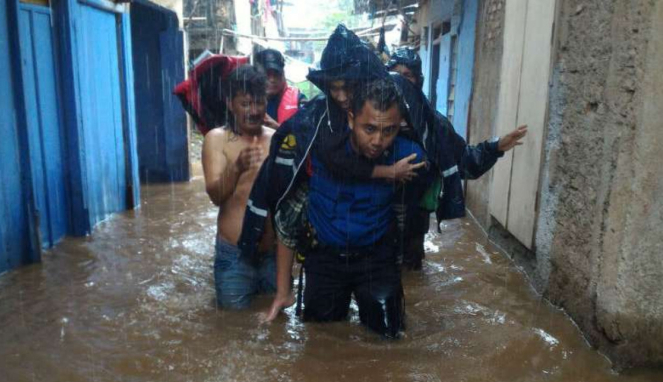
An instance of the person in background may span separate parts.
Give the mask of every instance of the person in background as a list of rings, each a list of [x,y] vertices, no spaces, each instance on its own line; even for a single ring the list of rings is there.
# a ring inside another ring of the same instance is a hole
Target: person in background
[[[264,124],[267,126],[276,129],[284,122],[297,112],[306,98],[296,87],[290,86],[287,83],[284,70],[285,66],[285,60],[283,56],[279,51],[272,49],[265,49],[254,54],[253,61],[254,65],[264,71],[267,77],[267,86],[266,91],[268,100]]]
[[[386,65],[389,71],[398,73],[421,89],[423,86],[422,63],[420,58],[414,49],[407,47],[401,47],[394,51]]]
[[[464,216],[464,201],[461,180],[477,179],[490,169],[505,152],[520,144],[527,131],[527,126],[522,126],[500,138],[496,138],[474,145],[468,145],[464,139],[456,133],[452,123],[429,103],[421,91],[424,81],[421,59],[414,49],[407,47],[402,47],[395,50],[386,66],[390,72],[397,73],[412,84],[419,91],[409,90],[406,84],[401,85],[402,91],[422,100],[416,104],[423,106],[410,111],[411,116],[428,122],[416,124],[432,128],[435,134],[428,133],[419,135],[428,137],[425,146],[438,168],[442,182],[437,182],[430,192],[442,195],[437,201],[433,198],[432,206],[421,208],[407,224],[408,232],[404,235],[403,248],[403,268],[413,270],[420,270],[425,256],[424,242],[426,234],[429,230],[431,209],[437,212],[438,221]]]

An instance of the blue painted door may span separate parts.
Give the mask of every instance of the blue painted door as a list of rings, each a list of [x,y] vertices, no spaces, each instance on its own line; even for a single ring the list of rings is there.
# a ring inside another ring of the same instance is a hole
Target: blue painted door
[[[121,94],[122,84],[120,78],[119,53],[117,22],[117,14],[86,5],[80,6],[81,29],[79,36],[80,88],[84,142],[85,151],[83,154],[87,177],[86,181],[88,208],[92,226],[103,220],[110,214],[127,209],[127,190]]]
[[[21,52],[25,104],[33,191],[36,201],[42,247],[46,248],[53,245],[67,233],[68,209],[66,200],[65,177],[63,169],[63,151],[62,126],[59,105],[54,45],[51,21],[51,10],[47,7],[21,3],[19,10],[19,40]]]
[[[448,101],[450,88],[451,64],[451,34],[447,33],[441,37],[440,46],[439,71],[439,75],[435,85],[436,87],[436,109],[443,115],[447,116],[448,112]]]
[[[4,52],[11,52],[9,34],[8,17],[6,4],[3,0],[0,4],[0,53],[0,97],[0,231],[0,273],[34,259],[30,244],[29,221],[26,209],[27,201],[23,189],[21,165],[21,156],[15,98],[15,91],[11,55]]]
[[[169,181],[189,181],[189,172],[188,133],[186,116],[176,97],[173,93],[174,87],[180,82],[184,80],[184,52],[183,33],[173,27],[160,33],[160,46],[162,79],[161,98],[163,102],[163,120],[165,131],[165,154],[166,168],[169,175]]]

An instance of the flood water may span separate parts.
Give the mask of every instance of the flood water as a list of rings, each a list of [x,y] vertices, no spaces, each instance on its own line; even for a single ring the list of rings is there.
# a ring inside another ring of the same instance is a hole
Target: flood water
[[[215,307],[212,268],[216,210],[206,197],[200,177],[187,184],[142,187],[143,205],[139,211],[119,214],[98,226],[90,238],[68,238],[44,256],[43,262],[0,275],[0,381],[469,381],[662,381],[653,371],[621,376],[612,372],[608,361],[588,346],[570,319],[534,294],[522,274],[487,241],[477,226],[466,219],[447,224],[443,234],[431,233],[427,239],[427,258],[423,271],[404,274],[408,331],[401,341],[383,341],[361,327],[355,314],[348,322],[329,324],[302,324],[290,310],[270,325],[260,325],[258,316],[271,302],[267,297],[258,300],[250,311],[236,312],[221,311]]]

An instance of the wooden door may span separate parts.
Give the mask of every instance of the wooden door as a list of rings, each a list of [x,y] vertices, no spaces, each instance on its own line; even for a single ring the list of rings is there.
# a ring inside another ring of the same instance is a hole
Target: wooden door
[[[59,102],[56,65],[50,7],[45,6],[21,3],[19,9],[19,38],[24,89],[23,93],[27,112],[26,117],[33,190],[36,202],[42,245],[45,249],[52,246],[66,234],[68,223],[68,207],[66,199],[66,184],[64,168],[63,136]]]
[[[496,122],[498,135],[503,135],[520,125],[529,125],[529,131],[523,145],[509,152],[495,167],[490,195],[490,212],[503,226],[528,248],[532,250],[536,222],[543,140],[546,131],[548,95],[551,65],[552,41],[556,8],[556,0],[507,0],[505,21],[503,57],[501,75],[501,83]]]

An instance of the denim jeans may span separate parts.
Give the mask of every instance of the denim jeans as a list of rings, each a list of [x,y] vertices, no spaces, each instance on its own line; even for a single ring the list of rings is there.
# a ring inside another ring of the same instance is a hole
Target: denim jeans
[[[239,249],[234,245],[217,238],[214,267],[215,285],[218,306],[223,308],[238,309],[248,308],[254,295],[264,293],[274,293],[276,289],[276,262],[274,253],[263,254],[257,265],[249,263],[241,258]]]

